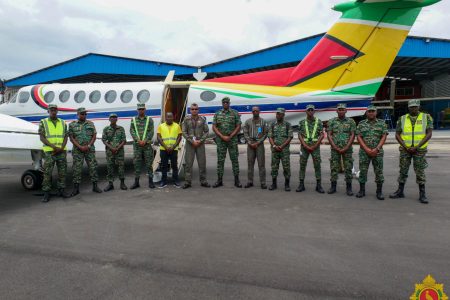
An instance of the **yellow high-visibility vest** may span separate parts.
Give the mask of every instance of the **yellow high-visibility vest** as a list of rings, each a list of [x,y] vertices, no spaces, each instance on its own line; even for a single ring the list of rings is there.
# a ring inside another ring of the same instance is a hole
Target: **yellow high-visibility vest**
[[[315,118],[315,120],[312,134],[311,135],[309,131],[308,120],[306,119],[304,120],[306,135],[307,142],[316,142],[318,141],[317,137],[315,137],[317,131],[318,123],[318,118]]]
[[[52,122],[50,118],[47,118],[40,121],[43,125],[45,130],[45,136],[48,141],[52,144],[58,147],[61,147],[63,143],[66,132],[66,125],[64,121],[64,120],[58,118],[55,127],[55,123]],[[50,147],[44,144],[43,145],[43,151],[46,152],[53,152],[53,148]],[[65,146],[63,150],[67,150],[67,146]]]
[[[403,115],[401,118],[401,125],[402,131],[401,136],[405,143],[406,147],[413,147],[418,145],[422,139],[426,136],[427,118],[425,114],[421,113],[417,117],[414,127],[412,124],[411,119],[409,114]],[[420,147],[421,150],[427,148],[428,142]]]
[[[172,125],[169,126],[165,123],[160,124],[160,131],[161,137],[164,142],[165,146],[171,147],[176,144],[176,141],[178,137],[180,130],[181,132],[179,125],[173,121]],[[164,147],[160,146],[160,150],[165,150]],[[179,145],[178,147],[173,150],[179,150]]]

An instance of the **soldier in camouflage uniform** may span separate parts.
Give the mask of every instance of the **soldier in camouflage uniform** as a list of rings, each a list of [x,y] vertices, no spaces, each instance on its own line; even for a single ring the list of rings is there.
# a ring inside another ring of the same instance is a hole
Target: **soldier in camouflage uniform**
[[[396,138],[400,145],[399,149],[400,153],[400,159],[399,163],[400,173],[398,179],[399,185],[397,191],[389,196],[392,198],[404,198],[404,188],[408,174],[409,169],[412,159],[415,173],[416,173],[416,181],[419,186],[419,201],[427,205],[428,201],[425,191],[425,182],[426,184],[425,170],[428,165],[426,160],[427,146],[432,135],[433,123],[432,117],[428,114],[420,112],[420,100],[410,100],[408,104],[409,114],[404,115],[398,120],[396,130]]]
[[[72,196],[79,194],[79,185],[81,182],[81,177],[84,160],[87,163],[93,187],[93,192],[100,193],[102,192],[97,185],[98,178],[97,167],[97,163],[95,155],[95,148],[94,144],[96,139],[97,134],[94,123],[86,119],[87,115],[87,110],[83,107],[77,109],[78,120],[74,121],[69,124],[69,137],[73,145],[72,153],[73,157],[73,178],[74,186]]]
[[[145,161],[145,169],[148,174],[149,188],[155,188],[153,181],[153,161],[154,157],[152,145],[152,140],[154,133],[154,123],[151,117],[145,115],[146,109],[143,103],[137,104],[138,116],[133,118],[130,125],[130,133],[134,141],[133,144],[134,159],[133,159],[135,171],[135,183],[129,188],[133,190],[141,186],[139,182],[143,160]]]
[[[269,188],[269,190],[273,190],[277,189],[277,179],[280,161],[281,161],[283,169],[283,173],[285,178],[285,191],[290,191],[290,178],[291,174],[290,169],[290,143],[293,138],[293,132],[292,127],[290,123],[284,120],[285,112],[285,108],[278,108],[276,114],[276,118],[277,120],[270,125],[268,135],[271,146],[272,153],[271,170],[272,180],[272,184]]]
[[[43,168],[44,170],[44,177],[42,185],[42,191],[44,192],[44,196],[41,202],[48,202],[50,199],[50,194],[52,182],[52,174],[54,166],[56,163],[58,174],[58,180],[57,184],[58,190],[58,195],[64,198],[70,197],[64,192],[67,167],[67,151],[66,147],[68,135],[67,134],[67,127],[65,122],[57,117],[58,110],[56,105],[50,104],[48,107],[49,117],[41,120],[39,127],[39,131],[40,139],[43,144],[44,162]]]
[[[117,114],[113,113],[109,115],[110,125],[104,128],[102,136],[102,140],[105,145],[107,164],[107,179],[109,183],[107,187],[105,187],[104,191],[107,192],[114,189],[113,180],[114,182],[114,170],[116,165],[118,168],[118,172],[119,178],[121,182],[120,187],[123,190],[127,190],[127,187],[124,182],[125,178],[125,174],[124,169],[125,169],[124,156],[124,146],[126,142],[126,138],[125,131],[123,127],[117,125]]]
[[[227,151],[228,150],[232,164],[232,168],[234,176],[234,186],[241,188],[242,186],[239,179],[238,144],[237,134],[240,132],[241,126],[241,122],[239,114],[237,111],[230,108],[230,98],[225,96],[222,100],[223,109],[216,112],[213,119],[213,130],[217,136],[215,140],[217,145],[217,172],[218,180],[213,186],[214,188],[223,186],[224,165]]]
[[[183,189],[190,188],[192,183],[192,167],[196,156],[199,169],[200,182],[202,187],[210,187],[210,185],[206,179],[206,161],[205,142],[209,132],[209,128],[205,117],[199,115],[199,108],[196,103],[192,103],[190,107],[191,115],[186,116],[182,124],[182,134],[186,141],[185,150],[186,148],[185,157],[185,184],[183,185]]]
[[[347,111],[346,104],[340,103],[337,107],[337,111],[338,117],[331,119],[328,123],[328,138],[331,148],[330,168],[331,170],[331,187],[327,194],[332,194],[336,192],[337,181],[341,158],[342,157],[344,163],[346,186],[346,192],[348,196],[353,196],[352,187],[352,176],[353,160],[352,156],[353,150],[352,146],[355,136],[356,124],[354,120],[345,116]]]
[[[367,118],[359,123],[356,131],[357,139],[360,145],[359,156],[359,164],[360,172],[359,177],[360,189],[356,196],[356,197],[360,198],[365,196],[365,185],[367,181],[367,175],[369,166],[371,161],[373,166],[375,175],[375,181],[377,185],[376,196],[378,200],[385,200],[382,191],[382,187],[384,182],[383,169],[383,158],[384,152],[382,148],[386,140],[388,133],[387,126],[384,120],[376,119],[377,111],[375,105],[370,105],[367,109]]]
[[[307,119],[299,121],[299,132],[298,134],[301,145],[300,160],[299,185],[295,192],[301,192],[305,190],[304,181],[308,158],[311,154],[315,171],[316,183],[316,191],[319,193],[324,193],[321,183],[321,164],[320,145],[324,137],[322,121],[314,116],[315,110],[315,105],[309,104],[306,108]]]

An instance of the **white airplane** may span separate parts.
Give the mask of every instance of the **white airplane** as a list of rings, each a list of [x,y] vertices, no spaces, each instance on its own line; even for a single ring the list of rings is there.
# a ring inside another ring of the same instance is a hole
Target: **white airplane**
[[[173,112],[176,122],[181,123],[185,115],[189,113],[189,105],[194,102],[198,103],[202,114],[211,125],[214,112],[221,108],[221,99],[226,96],[231,99],[231,107],[239,111],[243,122],[251,116],[251,108],[255,105],[260,107],[262,116],[270,121],[275,121],[275,108],[282,107],[286,109],[286,120],[295,125],[304,118],[306,105],[311,103],[316,105],[316,116],[325,121],[335,116],[336,103],[346,102],[349,117],[363,115],[386,75],[422,7],[436,3],[441,0],[359,0],[336,5],[334,9],[343,13],[341,17],[302,61],[295,67],[220,78],[196,82],[173,82],[174,72],[170,72],[164,82],[53,84],[41,84],[23,87],[9,102],[0,106],[0,145],[0,149],[28,149],[32,151],[34,169],[25,171],[21,179],[25,189],[36,189],[40,184],[41,150],[36,123],[47,116],[47,104],[57,104],[59,108],[59,117],[69,122],[77,119],[76,110],[79,106],[88,109],[88,118],[95,123],[98,133],[96,150],[105,149],[100,141],[102,129],[109,124],[108,115],[113,112],[119,115],[119,123],[128,131],[131,118],[136,115],[136,103],[146,103],[147,114],[154,119],[156,128],[166,112]],[[129,133],[126,139],[131,142]]]

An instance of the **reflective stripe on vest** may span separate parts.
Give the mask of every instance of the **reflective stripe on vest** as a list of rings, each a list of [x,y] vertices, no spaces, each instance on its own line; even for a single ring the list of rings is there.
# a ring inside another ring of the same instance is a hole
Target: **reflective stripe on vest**
[[[315,118],[315,124],[314,122],[313,132],[311,136],[310,134],[308,124],[308,122],[306,118],[304,122],[305,124],[306,134],[306,138],[308,142],[312,141],[315,142],[319,140],[316,138],[315,137],[318,125],[318,118]],[[312,139],[311,137],[312,135]]]
[[[136,121],[136,117],[133,117],[132,121],[133,120],[135,132],[137,136],[139,141],[140,141],[144,140],[147,134],[147,131],[149,123],[150,117],[146,116],[146,123],[142,139],[139,135],[139,133],[137,127]]]
[[[64,141],[65,133],[66,128],[65,123],[62,119],[57,118],[56,127],[54,124],[50,119],[51,118],[47,118],[42,120],[41,121],[44,127],[45,133],[45,137],[48,141],[50,143],[56,146],[57,147],[61,147]],[[46,152],[53,152],[53,148],[43,144],[43,151]],[[67,146],[65,146],[63,150],[67,150]]]
[[[402,131],[401,136],[405,143],[406,147],[413,147],[419,144],[421,140],[425,138],[426,134],[427,118],[425,114],[421,113],[417,117],[414,127],[412,124],[411,119],[409,113],[401,117],[401,125]],[[428,146],[428,142],[420,147],[420,149],[424,149]]]
[[[164,142],[165,146],[171,147],[176,144],[176,140],[177,140],[179,134],[179,130],[175,130],[178,128],[178,124],[174,122],[170,127],[166,123],[162,123],[160,126],[160,131],[161,137]],[[165,150],[164,147],[160,146],[160,150]],[[177,146],[177,150],[179,149]]]

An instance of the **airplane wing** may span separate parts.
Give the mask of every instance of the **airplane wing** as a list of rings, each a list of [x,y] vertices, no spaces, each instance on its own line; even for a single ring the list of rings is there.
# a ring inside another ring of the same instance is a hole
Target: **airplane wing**
[[[38,126],[29,122],[8,115],[0,114],[0,149],[19,149],[34,150],[38,150],[42,149],[42,144],[40,141],[38,133]]]

